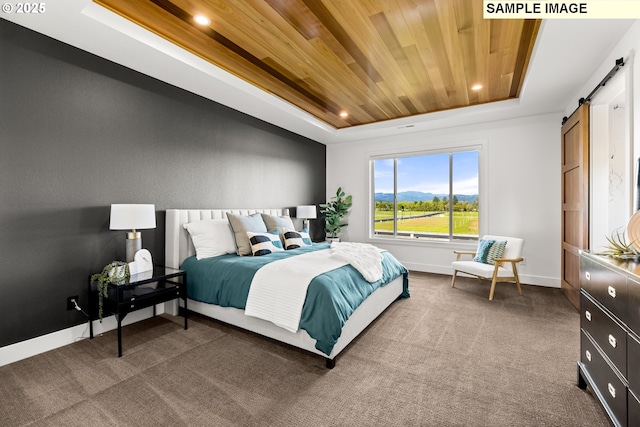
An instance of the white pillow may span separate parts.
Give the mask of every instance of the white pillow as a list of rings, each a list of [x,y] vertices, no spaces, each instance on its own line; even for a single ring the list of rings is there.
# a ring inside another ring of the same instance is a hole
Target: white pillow
[[[227,219],[213,219],[211,220],[203,220],[184,224],[183,226],[189,233],[193,242],[196,252],[196,257],[198,260],[236,252],[236,246],[233,233]]]

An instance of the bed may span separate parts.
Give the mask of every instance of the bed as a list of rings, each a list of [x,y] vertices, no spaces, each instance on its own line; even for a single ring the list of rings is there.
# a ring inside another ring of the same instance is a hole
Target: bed
[[[247,217],[262,214],[276,218],[288,218],[288,210],[284,209],[167,209],[166,214],[166,266],[185,269],[189,278],[189,310],[220,321],[251,331],[324,357],[328,368],[334,368],[336,357],[374,320],[389,306],[400,297],[408,297],[408,271],[388,253],[382,252],[384,256],[383,264],[390,260],[391,266],[398,264],[401,268],[396,267],[390,272],[385,271],[384,283],[380,283],[353,311],[343,323],[337,340],[329,345],[320,345],[321,339],[315,339],[304,329],[302,320],[298,330],[293,332],[268,321],[245,314],[242,304],[224,303],[220,305],[207,302],[207,298],[198,297],[191,299],[194,294],[200,295],[202,291],[192,289],[192,282],[197,282],[202,274],[196,269],[206,263],[232,262],[234,258],[246,263],[255,261],[247,257],[230,254],[196,261],[196,251],[191,232],[184,229],[194,223],[203,224],[207,221],[211,223],[226,219],[228,214],[232,217]],[[328,247],[314,244],[314,248],[302,248],[269,256],[297,256],[296,252],[307,252]],[[175,304],[167,307],[166,311],[176,315],[179,307]],[[256,257],[262,260],[269,257]],[[361,276],[361,281],[366,282]]]

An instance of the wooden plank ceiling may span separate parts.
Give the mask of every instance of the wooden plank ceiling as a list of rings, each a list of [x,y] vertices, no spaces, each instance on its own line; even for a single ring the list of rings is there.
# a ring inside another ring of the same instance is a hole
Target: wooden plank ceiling
[[[337,129],[518,97],[540,23],[535,20],[485,20],[482,16],[482,0],[114,0],[94,1],[258,87],[287,101]],[[202,26],[193,20],[198,15],[207,17],[211,22]]]

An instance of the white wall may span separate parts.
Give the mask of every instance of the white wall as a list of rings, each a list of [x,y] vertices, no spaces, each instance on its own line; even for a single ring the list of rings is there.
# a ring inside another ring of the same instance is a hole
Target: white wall
[[[569,116],[575,109],[578,105],[578,99],[587,96],[595,86],[599,83],[615,64],[616,59],[623,57],[625,61],[624,69],[630,70],[632,95],[634,107],[634,122],[640,120],[640,69],[637,63],[637,51],[640,50],[640,19],[636,21],[619,41],[608,50],[608,55],[604,58],[599,66],[584,83],[565,107],[564,115]],[[640,135],[636,135],[634,139],[636,148],[640,147]]]
[[[460,127],[409,133],[404,128],[395,136],[327,146],[327,197],[332,196],[339,185],[353,197],[353,206],[348,219],[349,225],[341,234],[345,241],[369,241],[390,251],[411,270],[451,274],[450,265],[454,258],[453,249],[475,249],[475,245],[447,243],[443,244],[415,242],[394,243],[368,239],[369,177],[369,155],[376,154],[406,152],[427,149],[431,146],[484,140],[486,144],[484,165],[487,178],[483,191],[487,198],[480,214],[486,216],[486,228],[480,233],[517,236],[525,239],[524,255],[527,263],[519,269],[523,283],[560,287],[560,133],[562,113],[553,114]]]
[[[575,109],[579,98],[586,97],[613,67],[616,59],[624,58],[625,64],[616,76],[623,73],[626,97],[624,101],[626,118],[629,124],[628,137],[631,142],[628,153],[626,181],[631,194],[630,203],[633,207],[636,195],[637,160],[640,155],[640,130],[635,131],[633,123],[640,123],[640,67],[638,63],[637,52],[640,48],[640,21],[636,21],[616,44],[609,49],[608,54],[599,67],[595,70],[575,95],[573,100],[566,106],[564,115],[569,116]],[[604,234],[610,234],[608,224],[598,224],[593,230],[595,235],[590,237],[596,245],[595,249],[601,249],[602,244],[596,242],[604,242]],[[599,194],[592,194],[592,218],[602,218],[606,221],[608,217],[606,212],[601,212],[607,206],[597,202]],[[592,160],[596,164],[609,160],[593,157],[598,156],[608,155],[607,151],[599,150],[597,146],[592,148]],[[605,92],[613,83],[618,84],[614,80],[619,77],[614,77],[601,92]],[[594,191],[599,187],[601,192],[608,190],[595,182]],[[593,175],[597,179],[597,169]]]

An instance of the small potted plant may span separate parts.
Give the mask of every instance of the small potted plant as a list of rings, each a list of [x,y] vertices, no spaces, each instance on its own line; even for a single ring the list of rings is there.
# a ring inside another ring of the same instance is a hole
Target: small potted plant
[[[348,224],[341,221],[347,214],[352,205],[352,195],[347,196],[340,186],[337,190],[336,195],[331,198],[330,201],[324,204],[320,204],[321,212],[325,218],[325,230],[327,233],[327,240],[330,242],[339,241],[338,235],[343,227],[346,227]]]
[[[130,276],[129,267],[128,263],[120,261],[114,261],[104,267],[102,271],[91,276],[91,281],[96,283],[97,285],[99,305],[99,318],[101,322],[103,318],[103,299],[108,296],[108,284],[124,284],[129,280]]]

